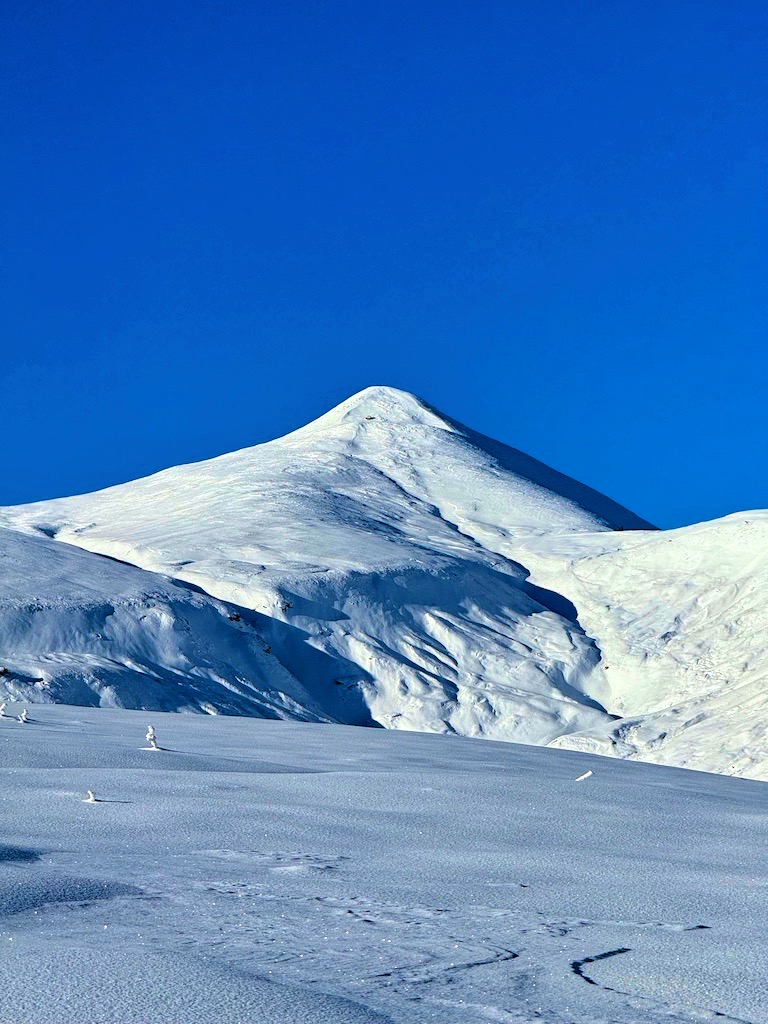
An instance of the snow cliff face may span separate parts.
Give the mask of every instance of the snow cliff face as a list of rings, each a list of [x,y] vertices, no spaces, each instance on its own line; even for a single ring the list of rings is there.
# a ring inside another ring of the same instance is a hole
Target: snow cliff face
[[[738,584],[730,558],[730,530],[712,525],[662,534],[618,504],[509,447],[476,434],[407,394],[386,388],[369,388],[313,423],[276,441],[88,495],[0,510],[0,523],[51,545],[58,541],[90,551],[93,568],[107,556],[173,579],[186,600],[228,602],[229,614],[252,617],[269,664],[240,674],[259,692],[280,673],[298,716],[376,723],[388,727],[543,743],[594,745],[607,752],[754,774],[768,769],[763,732],[750,737],[755,750],[739,761],[728,743],[711,739],[741,703],[733,694],[731,660],[740,657],[756,695],[765,676],[754,648],[762,608],[756,563],[745,555]],[[691,725],[690,743],[671,739],[679,730],[656,725],[671,714],[680,724],[702,714],[711,727],[701,750]],[[263,714],[256,697],[245,711],[202,697],[190,707]],[[154,699],[133,676],[131,706],[153,706]],[[746,599],[746,626],[733,629],[731,620]],[[721,580],[737,588],[731,600],[717,596]],[[689,572],[694,550],[700,572]]]

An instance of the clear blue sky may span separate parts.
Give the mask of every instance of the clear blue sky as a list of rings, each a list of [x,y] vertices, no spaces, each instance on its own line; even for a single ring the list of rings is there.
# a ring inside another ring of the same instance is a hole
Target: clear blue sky
[[[665,527],[767,504],[768,242],[768,7],[763,0],[413,2],[199,0],[8,2],[3,18],[1,239],[3,331],[0,504],[86,491],[268,439],[299,425],[369,384],[389,384],[415,392],[444,411],[581,479]]]

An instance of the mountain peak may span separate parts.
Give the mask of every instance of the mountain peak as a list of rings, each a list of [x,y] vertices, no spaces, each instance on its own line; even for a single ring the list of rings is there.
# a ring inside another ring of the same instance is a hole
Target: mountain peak
[[[394,406],[398,405],[405,407],[426,404],[413,393],[387,385],[370,385],[351,396],[341,404],[360,405],[378,401],[383,401]]]
[[[1,522],[39,524],[56,531],[65,527],[79,537],[83,529],[91,538],[102,513],[114,524],[113,515],[126,516],[126,527],[138,515],[153,532],[161,505],[172,519],[189,516],[197,523],[205,507],[214,508],[223,521],[262,538],[273,530],[278,508],[290,523],[297,523],[299,492],[305,505],[299,517],[308,529],[314,519],[348,526],[351,500],[358,507],[361,536],[370,537],[386,487],[393,487],[397,503],[423,502],[458,530],[496,550],[498,538],[556,532],[653,529],[648,523],[603,495],[514,448],[479,433],[445,415],[412,393],[378,384],[364,389],[313,421],[284,436],[206,461],[171,468],[146,478],[87,495],[0,511]],[[301,480],[301,487],[286,505],[284,490],[287,479]]]
[[[327,430],[350,424],[381,419],[390,424],[405,423],[420,423],[439,428],[452,429],[450,420],[418,397],[406,391],[383,385],[374,385],[366,388],[348,398],[315,420],[288,436]]]
[[[310,423],[281,438],[244,451],[259,462],[269,450],[276,453],[287,446],[297,455],[300,447],[305,458],[319,447],[341,462],[348,458],[364,461],[409,493],[414,493],[444,511],[449,505],[461,520],[458,509],[475,511],[467,518],[525,532],[558,529],[578,532],[608,529],[655,529],[652,525],[609,498],[512,447],[477,432],[406,391],[380,385],[363,389]]]
[[[765,662],[756,643],[765,614],[760,513],[662,535],[615,502],[515,449],[477,433],[403,390],[373,385],[286,437],[92,494],[0,510],[0,559],[7,582],[0,612],[4,673],[0,695],[110,702],[340,721],[564,745],[749,773],[768,772],[766,747],[754,741],[752,705],[765,709]],[[131,563],[154,574],[144,577],[118,563]],[[86,549],[80,558],[56,542]]]

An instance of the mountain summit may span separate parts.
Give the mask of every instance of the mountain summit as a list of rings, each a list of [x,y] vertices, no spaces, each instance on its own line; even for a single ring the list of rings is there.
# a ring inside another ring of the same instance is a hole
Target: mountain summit
[[[526,566],[501,550],[525,537],[648,526],[621,506],[521,453],[471,431],[406,393],[381,386],[361,392],[310,424],[282,438],[204,462],[179,467],[93,494],[1,510],[0,523],[47,540],[53,539],[169,577],[236,607],[242,622],[249,622],[285,677],[301,682],[313,698],[296,709],[304,716],[370,720],[386,726],[548,742],[567,732],[595,727],[605,719],[599,651],[580,626],[567,600],[528,583]],[[114,700],[142,699],[124,689]]]
[[[425,532],[431,543],[454,550],[457,531],[479,541],[501,533],[518,536],[556,532],[589,532],[616,529],[651,529],[650,525],[610,499],[518,451],[483,436],[441,414],[411,394],[386,387],[370,387],[313,422],[281,438],[207,461],[166,470],[149,477],[88,495],[16,507],[1,515],[9,524],[34,527],[72,543],[164,571],[207,560],[214,553],[242,563],[346,566],[365,569],[373,562],[391,565],[395,548],[408,560]]]

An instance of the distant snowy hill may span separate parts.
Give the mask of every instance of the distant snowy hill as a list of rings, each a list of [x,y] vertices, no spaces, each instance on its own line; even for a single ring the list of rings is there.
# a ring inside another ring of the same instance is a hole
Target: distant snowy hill
[[[265,636],[271,632],[272,622],[266,619],[261,632],[259,615],[248,615],[189,587],[136,568],[42,538],[0,529],[0,688],[6,700],[249,715],[316,721],[369,722],[366,709],[355,695],[331,686],[342,666],[318,655],[312,667],[319,700],[314,699],[272,653]]]
[[[217,703],[201,685],[196,699],[179,699],[178,708],[261,714],[259,691],[270,709],[280,691],[278,714],[537,743],[595,747],[610,753],[754,775],[768,774],[762,654],[756,647],[768,600],[760,586],[759,532],[753,530],[749,544],[716,523],[663,534],[609,499],[513,449],[474,433],[408,394],[379,386],[368,389],[299,431],[268,443],[88,495],[0,510],[0,525],[54,547],[58,541],[92,552],[81,572],[88,574],[108,556],[174,580],[184,599],[225,601],[270,652],[252,668],[238,661],[237,674],[251,687],[248,708]],[[138,678],[107,702],[167,707]],[[230,662],[231,628],[208,642],[212,660]],[[13,654],[20,632],[2,630],[0,648]],[[758,711],[747,727],[743,706]],[[186,669],[174,670],[183,689]]]

